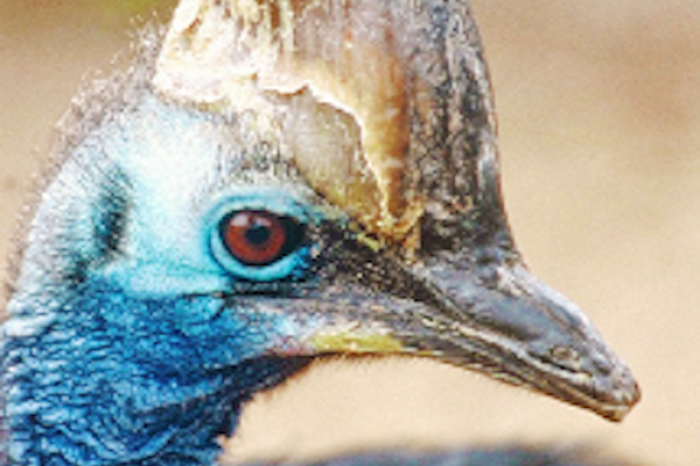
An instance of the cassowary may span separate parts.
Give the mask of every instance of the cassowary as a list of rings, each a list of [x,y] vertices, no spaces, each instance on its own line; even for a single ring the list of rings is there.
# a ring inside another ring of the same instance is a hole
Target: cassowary
[[[606,346],[583,314],[572,304],[527,271],[513,243],[500,199],[493,108],[480,42],[466,3],[458,0],[184,0],[165,36],[145,36],[134,65],[80,100],[65,121],[54,168],[38,198],[17,259],[3,335],[3,390],[7,464],[29,466],[100,465],[201,466],[214,464],[220,452],[218,436],[234,434],[243,404],[258,392],[274,387],[319,357],[338,355],[406,355],[432,358],[561,399],[619,421],[638,399],[638,389],[629,371]],[[386,464],[496,465],[546,463],[546,455],[506,452],[439,455],[372,455],[340,460],[335,465]]]

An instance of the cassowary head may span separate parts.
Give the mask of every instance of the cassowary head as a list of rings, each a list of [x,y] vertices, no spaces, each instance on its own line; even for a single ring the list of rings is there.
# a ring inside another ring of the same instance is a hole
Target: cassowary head
[[[273,386],[321,355],[410,355],[434,358],[573,403],[619,421],[639,398],[635,382],[578,309],[528,272],[514,246],[499,193],[493,112],[488,79],[477,34],[466,4],[452,1],[236,1],[192,0],[181,4],[156,60],[151,52],[73,111],[59,151],[61,159],[42,193],[27,231],[8,309],[11,317],[4,327],[4,373],[9,457],[15,464],[211,464],[218,453],[217,435],[232,433],[242,403],[259,390]]]

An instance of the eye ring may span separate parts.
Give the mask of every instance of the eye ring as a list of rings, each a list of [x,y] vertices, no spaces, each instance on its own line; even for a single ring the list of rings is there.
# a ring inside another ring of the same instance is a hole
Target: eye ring
[[[267,211],[259,210],[242,210],[230,213],[221,221],[220,232],[221,239],[227,251],[234,259],[247,266],[260,267],[269,265],[277,261],[291,252],[299,246],[302,236],[302,227],[296,220]]]
[[[232,190],[220,198],[203,217],[204,246],[207,250],[213,266],[229,280],[268,283],[283,280],[305,280],[311,265],[318,255],[320,246],[309,237],[309,226],[317,225],[321,219],[320,213],[310,207],[308,201],[280,189],[261,186],[253,186]],[[258,248],[259,244],[253,244],[253,256],[242,255],[240,247],[232,247],[231,239],[240,238],[246,239],[246,227],[255,218],[263,219],[263,232],[251,233],[253,242],[264,243],[266,247]],[[234,234],[226,234],[235,216],[240,216],[237,220],[242,222],[243,228]],[[247,219],[241,215],[244,211],[253,217]],[[281,230],[272,224],[281,225]]]

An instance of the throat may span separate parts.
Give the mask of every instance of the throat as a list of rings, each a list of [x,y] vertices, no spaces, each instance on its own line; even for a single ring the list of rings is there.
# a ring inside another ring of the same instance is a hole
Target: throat
[[[23,332],[5,330],[4,353],[5,428],[7,432],[8,465],[97,466],[119,464],[137,466],[209,466],[215,464],[221,452],[219,437],[234,435],[243,405],[258,392],[274,387],[310,363],[310,358],[280,358],[264,356],[265,350],[254,345],[251,333],[257,330],[226,318],[233,313],[210,313],[219,318],[205,318],[209,309],[216,309],[206,301],[189,300],[188,307],[199,305],[198,313],[180,313],[178,301],[138,302],[122,296],[93,289],[90,293],[79,294],[70,302],[75,308],[71,314],[56,308],[49,325],[22,326]],[[32,311],[28,307],[18,308],[15,301],[13,318],[16,324]]]
[[[56,465],[93,466],[119,464],[138,466],[210,466],[216,464],[222,450],[219,438],[234,436],[244,404],[258,392],[273,387],[308,363],[303,360],[260,359],[244,363],[229,370],[200,376],[209,378],[205,384],[182,384],[173,391],[162,385],[131,385],[132,397],[125,392],[118,393],[104,384],[98,384],[93,387],[75,386],[73,395],[53,405],[43,403],[36,413],[28,402],[15,402],[7,420],[9,432],[8,445],[11,465],[48,464]],[[48,390],[38,399],[61,400],[57,395],[58,390]]]

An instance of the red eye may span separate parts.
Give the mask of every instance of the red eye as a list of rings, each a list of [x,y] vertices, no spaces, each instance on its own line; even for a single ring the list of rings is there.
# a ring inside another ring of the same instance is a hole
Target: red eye
[[[245,265],[260,266],[269,265],[290,252],[297,245],[299,236],[295,231],[299,225],[288,217],[282,217],[266,211],[241,211],[232,214],[225,218],[222,224],[222,239],[230,254]]]

